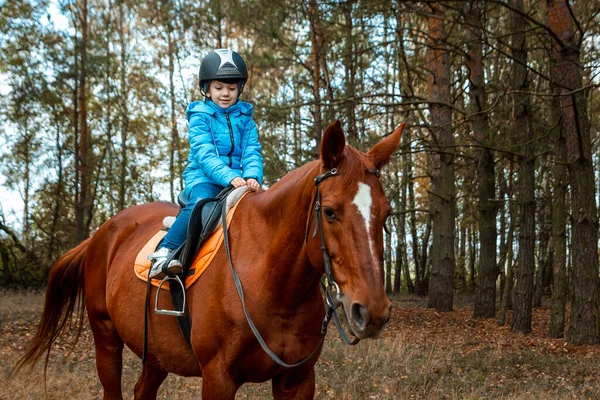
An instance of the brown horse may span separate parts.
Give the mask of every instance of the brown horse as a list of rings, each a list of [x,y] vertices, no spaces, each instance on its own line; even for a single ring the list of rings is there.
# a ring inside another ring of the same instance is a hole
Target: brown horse
[[[244,286],[246,308],[269,348],[283,361],[290,364],[305,359],[317,348],[313,357],[299,367],[285,368],[278,365],[261,349],[245,318],[228,263],[226,252],[221,248],[211,265],[198,282],[188,289],[188,303],[192,324],[190,349],[180,332],[175,318],[150,312],[147,359],[135,388],[135,399],[155,399],[160,386],[169,372],[184,376],[203,376],[202,395],[204,399],[233,399],[242,383],[271,381],[275,399],[309,399],[314,397],[315,381],[314,366],[320,353],[321,328],[325,307],[319,283],[326,267],[319,235],[313,235],[317,221],[313,214],[320,212],[322,232],[351,332],[357,338],[376,338],[390,319],[391,305],[382,284],[383,225],[391,209],[377,175],[397,148],[404,125],[364,154],[347,145],[338,120],[323,134],[319,160],[311,162],[288,174],[267,191],[248,194],[239,206],[235,218],[229,226],[229,239],[233,264]],[[179,210],[175,205],[163,202],[137,206],[124,210],[103,224],[95,234],[59,259],[50,272],[43,315],[37,332],[28,351],[17,366],[32,364],[42,356],[48,357],[51,345],[69,323],[74,312],[79,312],[78,329],[82,327],[85,306],[95,341],[97,371],[107,399],[121,399],[122,350],[125,343],[139,357],[143,353],[145,284],[134,275],[133,262],[141,247],[161,228],[163,217],[176,214]],[[336,173],[319,184],[321,210],[313,209],[316,177],[335,168]],[[161,308],[169,307],[169,296],[161,296]]]

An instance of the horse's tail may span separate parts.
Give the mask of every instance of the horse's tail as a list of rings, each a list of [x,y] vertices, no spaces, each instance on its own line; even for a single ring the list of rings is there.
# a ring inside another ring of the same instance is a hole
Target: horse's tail
[[[59,335],[67,328],[76,330],[76,337],[71,346],[75,346],[81,333],[85,314],[83,301],[84,285],[84,263],[90,239],[87,239],[58,259],[50,271],[45,297],[45,304],[41,320],[36,333],[30,344],[26,353],[22,356],[14,367],[13,372],[17,372],[26,365],[32,365],[46,353],[44,371],[47,366],[51,347]],[[71,319],[74,313],[78,316],[75,320]]]

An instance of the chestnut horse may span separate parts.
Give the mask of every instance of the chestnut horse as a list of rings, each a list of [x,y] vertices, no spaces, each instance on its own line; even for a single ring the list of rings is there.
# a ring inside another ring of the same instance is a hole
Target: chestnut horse
[[[383,225],[391,209],[377,174],[397,148],[404,124],[365,154],[347,145],[338,120],[327,128],[322,138],[320,158],[289,173],[267,191],[251,193],[242,200],[229,227],[231,258],[244,288],[246,309],[269,348],[284,362],[293,364],[315,354],[299,367],[285,368],[274,362],[260,346],[248,325],[229,267],[226,251],[221,247],[211,266],[187,292],[191,329],[191,349],[181,334],[175,318],[150,312],[148,327],[148,354],[135,388],[135,399],[155,399],[161,384],[169,372],[184,376],[202,376],[202,396],[206,399],[233,399],[242,383],[271,381],[274,399],[312,399],[315,391],[315,364],[320,354],[322,325],[325,309],[320,284],[326,264],[315,224],[320,220],[333,275],[340,291],[338,298],[343,307],[352,334],[358,338],[377,338],[390,318],[391,304],[382,285]],[[104,390],[104,399],[122,399],[121,381],[123,345],[127,345],[138,357],[143,354],[145,297],[146,285],[135,276],[133,266],[137,253],[162,226],[163,217],[177,214],[178,208],[171,203],[157,202],[125,209],[102,225],[94,235],[61,257],[50,272],[42,318],[32,344],[16,368],[33,363],[45,354],[47,363],[51,345],[78,312],[76,324],[81,332],[85,306],[95,342],[97,371]],[[318,185],[321,208],[313,209],[316,191],[315,178],[334,169],[335,173]],[[162,309],[170,305],[169,296],[161,296]]]

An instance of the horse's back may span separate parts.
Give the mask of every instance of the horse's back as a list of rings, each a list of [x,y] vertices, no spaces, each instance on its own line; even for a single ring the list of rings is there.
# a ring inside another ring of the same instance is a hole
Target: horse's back
[[[103,313],[118,293],[114,290],[116,286],[133,288],[141,286],[133,271],[134,260],[137,254],[143,246],[162,226],[162,221],[165,216],[177,214],[178,207],[170,203],[162,202],[156,202],[134,206],[121,211],[102,225],[91,239],[86,258],[85,275],[85,295],[88,311]]]
[[[134,263],[138,253],[151,237],[163,227],[163,217],[176,215],[179,209],[176,205],[164,202],[155,202],[136,206],[123,210],[104,223],[93,236],[89,246],[85,269],[85,299],[91,326],[104,335],[105,326],[109,326],[132,351],[141,356],[143,347],[145,298],[146,283],[137,278],[134,272]],[[149,333],[149,361],[162,369],[183,369],[177,372],[184,375],[199,374],[198,368],[181,336],[175,318],[156,315],[150,311]],[[161,296],[162,307],[168,307],[171,298],[166,290]],[[173,353],[160,360],[154,356],[158,349],[164,353]],[[151,295],[152,309],[154,301]],[[166,341],[176,342],[170,345]]]
[[[88,251],[88,262],[91,266],[86,266],[86,281],[89,274],[106,275],[114,268],[123,268],[128,260],[132,266],[136,255],[143,246],[162,226],[162,221],[165,216],[176,215],[179,208],[173,204],[164,202],[154,202],[146,204],[134,206],[121,211],[104,223],[92,237]]]

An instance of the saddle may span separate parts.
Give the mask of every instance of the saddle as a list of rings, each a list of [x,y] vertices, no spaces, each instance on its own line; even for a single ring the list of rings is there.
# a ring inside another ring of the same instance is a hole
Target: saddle
[[[221,217],[224,206],[227,213],[246,193],[247,187],[235,189],[229,185],[214,198],[202,199],[195,205],[190,218],[187,237],[183,244],[171,254],[166,264],[172,259],[178,258],[183,266],[181,274],[172,277],[168,276],[158,285],[151,279],[147,279],[146,312],[148,312],[149,293],[151,285],[158,286],[155,301],[154,313],[176,316],[181,332],[186,340],[190,345],[191,322],[187,308],[184,282],[191,284],[198,278],[198,274],[195,275],[194,265],[196,258],[203,244],[221,225]],[[172,302],[173,310],[158,309],[158,299],[162,284],[168,281],[176,284],[168,284]],[[187,205],[188,199],[183,192],[178,196],[178,202],[182,209]],[[170,226],[174,218],[168,216],[163,222],[167,230]],[[144,354],[145,359],[147,344],[147,339],[145,339]]]
[[[219,193],[216,197],[203,199],[195,205],[189,220],[187,237],[183,244],[171,254],[165,265],[172,259],[179,259],[183,265],[183,270],[180,276],[185,279],[189,272],[195,256],[206,238],[219,226],[221,213],[227,199],[228,195],[234,191],[233,186],[228,186]],[[178,202],[182,209],[188,204],[189,200],[185,191],[182,191],[178,197]]]

